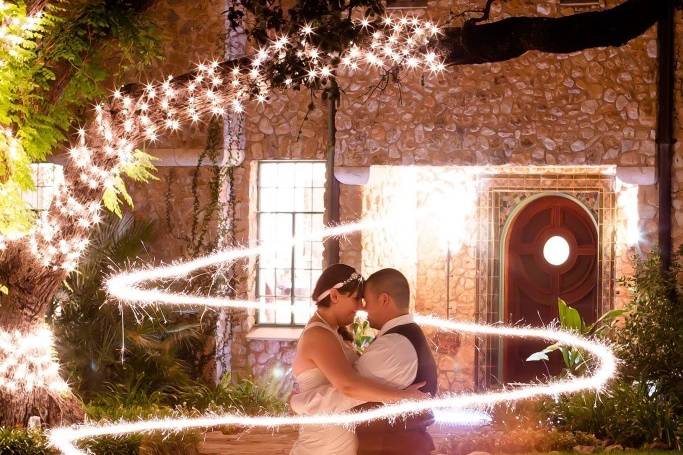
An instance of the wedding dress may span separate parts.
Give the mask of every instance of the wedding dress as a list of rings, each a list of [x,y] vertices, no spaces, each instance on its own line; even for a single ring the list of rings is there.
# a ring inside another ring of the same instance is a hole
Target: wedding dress
[[[325,425],[316,426],[304,425],[299,428],[299,436],[289,455],[356,455],[358,442],[354,432],[341,426]],[[340,409],[339,404],[331,401],[325,402],[324,397],[330,397],[325,392],[332,386],[320,369],[313,368],[304,371],[294,377],[300,390],[292,401],[292,408],[297,414],[306,415],[317,413],[331,413],[342,412],[348,409]],[[347,345],[335,330],[325,323],[315,321],[310,323],[305,327],[304,331],[312,327],[322,327],[333,333],[339,340],[347,360],[351,363],[358,358],[357,354]]]

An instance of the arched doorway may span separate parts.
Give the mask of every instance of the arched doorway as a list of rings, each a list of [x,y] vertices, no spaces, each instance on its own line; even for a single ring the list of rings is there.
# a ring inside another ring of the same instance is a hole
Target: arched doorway
[[[587,322],[596,320],[598,288],[598,235],[592,216],[578,203],[567,197],[556,195],[541,196],[529,202],[516,214],[509,225],[504,245],[504,321],[509,324],[544,326],[558,317],[557,301],[560,297],[577,310]],[[551,362],[526,362],[529,355],[544,348],[546,344],[540,341],[532,341],[507,338],[503,342],[503,381],[508,382],[526,382],[551,374],[558,374],[563,366],[559,354],[551,355]]]

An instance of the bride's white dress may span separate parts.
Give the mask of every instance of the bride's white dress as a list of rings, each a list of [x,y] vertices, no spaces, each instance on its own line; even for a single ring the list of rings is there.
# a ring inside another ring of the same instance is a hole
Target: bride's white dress
[[[339,426],[312,426],[306,425],[299,428],[299,436],[289,455],[356,455],[358,442],[354,432]],[[292,408],[297,414],[306,415],[322,412],[329,413],[340,412],[347,409],[339,409],[339,404],[324,399],[330,395],[325,393],[332,386],[320,369],[312,368],[294,376],[300,390],[292,404]],[[345,355],[350,363],[354,361],[359,357],[352,349],[346,345],[340,335],[326,324],[319,322],[310,322],[303,331],[311,327],[322,327],[333,333],[339,340]]]

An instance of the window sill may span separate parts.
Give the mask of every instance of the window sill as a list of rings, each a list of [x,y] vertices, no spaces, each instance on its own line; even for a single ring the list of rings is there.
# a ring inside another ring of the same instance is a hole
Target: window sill
[[[246,340],[259,340],[282,341],[295,341],[299,339],[303,331],[303,327],[260,327],[256,326],[246,334]]]

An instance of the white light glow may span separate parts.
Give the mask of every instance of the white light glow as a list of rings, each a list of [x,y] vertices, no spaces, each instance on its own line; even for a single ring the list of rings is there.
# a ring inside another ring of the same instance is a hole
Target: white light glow
[[[441,409],[437,409],[433,411],[435,421],[440,424],[447,424],[451,426],[478,426],[490,424],[492,420],[491,416],[487,413],[483,411],[463,409],[459,410]]]
[[[637,245],[640,239],[638,199],[638,186],[633,184],[628,184],[617,179],[617,204],[621,212],[624,219],[623,225],[618,228],[619,243],[629,246]]]
[[[570,246],[566,239],[558,235],[556,235],[549,238],[543,246],[543,255],[546,261],[552,265],[559,266],[565,263],[569,257],[570,253]]]
[[[0,389],[12,393],[19,391],[30,391],[36,388],[45,388],[51,391],[59,393],[68,391],[68,386],[59,375],[59,367],[53,351],[53,335],[47,327],[41,326],[36,330],[29,332],[12,331],[8,332],[0,329]]]

